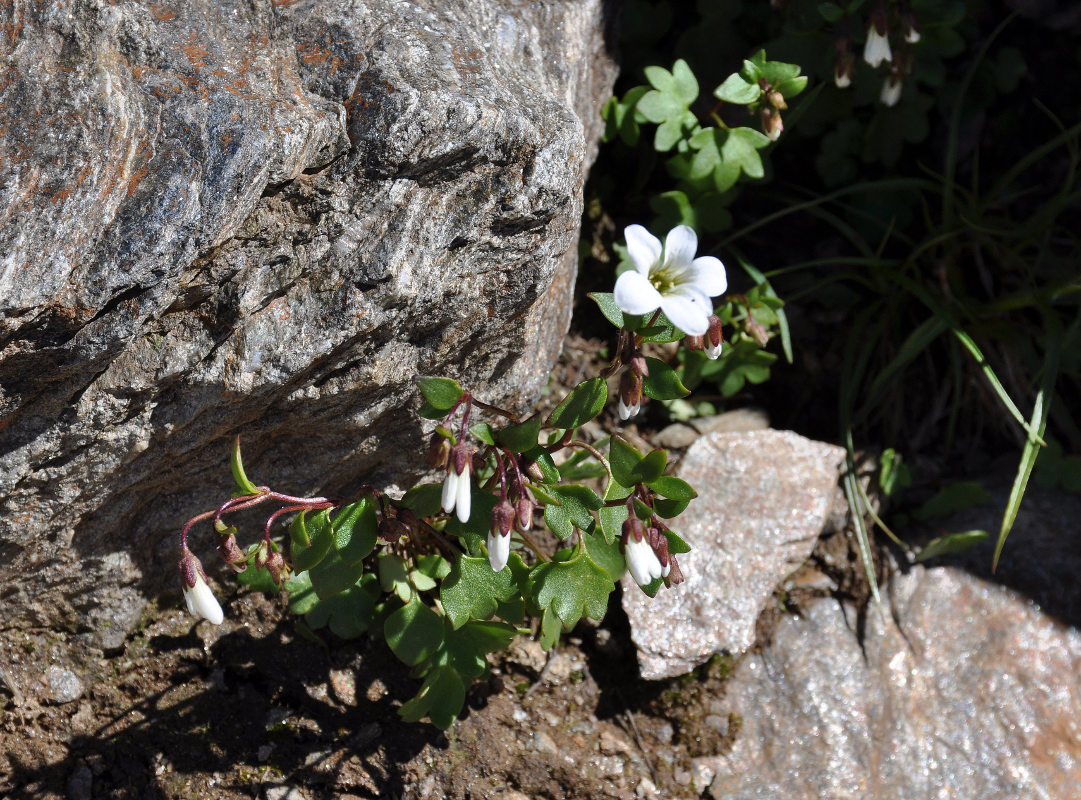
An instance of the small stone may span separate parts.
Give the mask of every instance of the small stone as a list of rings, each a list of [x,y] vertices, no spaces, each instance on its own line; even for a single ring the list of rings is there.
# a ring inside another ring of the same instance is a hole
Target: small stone
[[[257,751],[257,760],[260,762],[265,762],[269,757],[271,753],[275,748],[275,744],[271,743],[269,744],[265,744],[259,747]]]
[[[654,737],[662,744],[670,744],[674,736],[674,728],[670,723],[663,721],[656,724],[653,728]]]
[[[296,787],[280,786],[274,786],[266,788],[265,792],[267,800],[307,800],[307,795],[300,789]]]
[[[70,670],[53,664],[46,671],[45,677],[49,692],[48,701],[59,704],[65,704],[78,699],[83,695],[85,688],[82,682],[76,674]]]
[[[592,760],[600,775],[613,777],[624,774],[625,763],[623,758],[615,755],[601,756]]]
[[[66,787],[66,795],[67,800],[92,800],[92,790],[93,778],[91,770],[85,763],[81,763],[74,771],[68,780]]]
[[[648,778],[643,778],[639,783],[635,791],[636,796],[642,800],[649,800],[659,797],[659,793],[657,788],[653,782]]]
[[[543,731],[534,731],[532,735],[532,747],[538,753],[556,755],[559,751],[556,743],[551,736]]]
[[[601,752],[610,755],[632,752],[632,748],[629,742],[624,738],[610,731],[601,731],[599,742]]]
[[[692,427],[682,423],[673,423],[663,429],[653,437],[653,443],[659,447],[678,449],[688,447],[698,438],[699,432]]]
[[[705,717],[705,723],[723,736],[727,735],[729,726],[727,717],[712,714]]]
[[[725,412],[721,414],[691,419],[691,425],[702,434],[718,432],[723,433],[734,433],[764,430],[769,428],[769,416],[763,409],[749,407]]]
[[[507,652],[507,661],[527,668],[539,673],[544,667],[548,659],[548,655],[537,641],[528,638],[518,637],[511,644]]]
[[[345,669],[330,670],[329,677],[329,682],[331,690],[336,700],[344,705],[351,706],[356,706],[356,683],[354,671]]]
[[[697,792],[701,793],[707,790],[712,782],[717,772],[719,765],[719,761],[718,757],[708,756],[691,759],[691,779],[692,785]]]

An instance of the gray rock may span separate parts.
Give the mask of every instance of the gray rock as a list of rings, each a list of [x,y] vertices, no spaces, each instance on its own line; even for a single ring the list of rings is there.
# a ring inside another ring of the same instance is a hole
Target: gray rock
[[[763,409],[751,407],[730,410],[717,415],[694,418],[688,422],[700,433],[730,433],[755,431],[769,429],[769,416]]]
[[[80,763],[69,777],[66,786],[66,791],[65,796],[67,800],[92,800],[93,775],[89,767],[84,763]]]
[[[678,557],[686,582],[649,600],[626,576],[624,580],[623,606],[629,617],[643,678],[658,679],[686,673],[718,652],[741,653],[755,641],[755,621],[777,585],[808,557],[825,522],[844,455],[842,448],[812,441],[791,432],[767,430],[744,433],[706,434],[691,447],[680,464],[679,472],[700,494],[671,525],[695,549]]]
[[[176,534],[185,519],[228,496],[228,443],[239,432],[251,476],[295,493],[348,493],[416,475],[423,431],[415,415],[414,374],[449,373],[485,399],[523,410],[539,395],[569,321],[583,182],[615,71],[604,42],[612,11],[603,0],[534,3],[343,0],[243,4],[194,0],[166,5],[87,3],[0,6],[0,152],[0,517],[0,559],[20,580],[5,584],[5,624],[77,624],[108,633],[98,644],[109,648],[137,620],[144,597],[175,585]]]
[[[64,704],[72,702],[82,697],[85,691],[84,684],[76,674],[70,670],[53,664],[46,670],[45,677],[49,701],[59,704]]]
[[[875,798],[879,800],[950,797],[1001,799],[1074,797],[1081,782],[1081,759],[1077,721],[1081,716],[1081,633],[1062,626],[1016,594],[955,569],[915,567],[906,575],[895,575],[886,587],[887,610],[869,609],[861,626],[855,610],[834,600],[816,600],[801,617],[787,617],[779,624],[766,651],[745,657],[726,686],[725,704],[743,720],[732,750],[720,757],[711,795],[719,800],[762,798]]]
[[[690,446],[699,437],[699,432],[692,427],[682,423],[673,423],[664,428],[653,437],[653,442],[656,446],[671,449],[676,449]]]

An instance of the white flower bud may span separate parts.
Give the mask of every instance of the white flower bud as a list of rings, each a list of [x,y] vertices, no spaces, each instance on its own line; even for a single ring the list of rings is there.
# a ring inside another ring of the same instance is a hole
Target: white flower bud
[[[224,616],[221,607],[209,586],[201,575],[196,573],[194,586],[185,586],[183,594],[189,613],[207,620],[216,625],[223,623]]]
[[[511,537],[510,535],[504,535],[489,533],[487,540],[488,554],[490,565],[493,571],[498,572],[505,568],[509,558]]]

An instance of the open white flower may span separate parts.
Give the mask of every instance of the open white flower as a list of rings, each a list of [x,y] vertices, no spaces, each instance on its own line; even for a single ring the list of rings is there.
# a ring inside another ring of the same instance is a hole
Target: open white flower
[[[641,225],[631,225],[625,229],[628,253],[636,269],[619,275],[614,290],[615,302],[623,312],[636,315],[646,315],[660,309],[674,326],[689,335],[701,335],[707,331],[709,316],[714,310],[710,298],[723,294],[727,287],[725,268],[717,258],[710,256],[695,258],[697,237],[693,229],[682,224],[668,232],[664,245]]]
[[[639,586],[647,586],[655,579],[664,577],[668,574],[661,564],[656,554],[645,536],[640,540],[636,540],[633,535],[627,537],[624,546],[624,554],[628,570],[635,581]]]
[[[223,612],[217,600],[209,586],[200,574],[196,573],[194,586],[185,585],[183,591],[184,598],[189,612],[199,617],[203,618],[216,625],[221,624],[224,618]]]

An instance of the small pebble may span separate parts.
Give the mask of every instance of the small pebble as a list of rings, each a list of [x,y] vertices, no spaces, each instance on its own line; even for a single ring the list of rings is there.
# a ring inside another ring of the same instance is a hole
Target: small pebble
[[[535,731],[533,734],[533,749],[539,753],[554,755],[558,753],[558,747],[552,737],[543,731]]]
[[[59,704],[65,704],[76,700],[82,696],[85,690],[83,683],[75,673],[67,669],[54,665],[48,668],[45,676],[49,691],[49,701]]]
[[[691,426],[680,423],[673,423],[663,429],[653,437],[653,442],[660,447],[676,449],[688,447],[696,441],[700,434]]]

